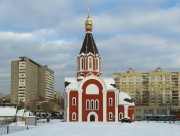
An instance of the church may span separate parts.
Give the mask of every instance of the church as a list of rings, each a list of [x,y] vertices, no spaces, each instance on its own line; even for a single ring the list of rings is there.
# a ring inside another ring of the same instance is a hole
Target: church
[[[102,77],[101,68],[101,57],[99,53],[95,42],[92,33],[93,24],[91,19],[89,13],[87,19],[85,22],[86,35],[79,54],[77,57],[77,77],[71,78],[65,78],[65,121],[70,122],[120,122],[124,118],[130,118],[134,122],[134,103],[128,94],[119,91],[115,86],[115,82],[113,78],[106,78]]]

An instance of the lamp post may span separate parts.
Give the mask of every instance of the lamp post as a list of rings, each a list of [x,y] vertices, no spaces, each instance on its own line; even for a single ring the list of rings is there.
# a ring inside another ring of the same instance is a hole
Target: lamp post
[[[4,97],[3,99],[3,104],[5,107],[5,103],[6,99]]]

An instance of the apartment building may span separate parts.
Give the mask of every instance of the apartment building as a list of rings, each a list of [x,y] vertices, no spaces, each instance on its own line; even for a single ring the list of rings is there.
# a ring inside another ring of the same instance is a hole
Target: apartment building
[[[21,101],[29,103],[27,102],[29,102],[33,100],[43,99],[44,100],[48,100],[53,98],[54,86],[54,72],[45,66],[42,66],[34,61],[27,57],[20,57],[19,60],[13,61],[11,63],[11,103],[17,103]]]
[[[133,68],[128,68],[130,69],[126,72],[114,73],[113,76],[116,83],[117,88],[121,91],[127,92],[134,100],[136,104],[146,104],[154,106],[159,105],[166,105],[170,104],[175,105],[180,105],[180,72],[168,72],[164,71],[160,68],[157,68],[155,71],[151,72],[137,72],[132,69]]]

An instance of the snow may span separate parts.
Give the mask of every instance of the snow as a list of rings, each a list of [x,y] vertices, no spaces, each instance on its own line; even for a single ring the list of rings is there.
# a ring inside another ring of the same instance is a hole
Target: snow
[[[16,108],[12,107],[0,107],[0,117],[11,117],[16,115]]]
[[[111,85],[115,84],[115,82],[113,78],[103,78],[104,81],[106,85],[108,91],[109,90],[118,90],[116,88]]]
[[[127,93],[121,92],[119,94],[119,105],[127,105],[134,106],[134,102],[132,103],[125,101],[123,100],[127,98],[127,99],[131,99],[131,98]]]
[[[71,77],[67,77],[66,79],[65,77],[65,82],[69,82],[70,83],[66,88],[67,90],[71,89],[69,90],[73,89],[78,90],[78,87],[79,83],[76,78]]]
[[[67,91],[69,89],[73,89],[78,90],[79,85],[81,81],[83,81],[82,79],[79,83],[77,80],[77,78],[70,77],[66,77],[68,78],[65,78],[65,82],[69,82],[70,84],[66,87]],[[118,90],[116,88],[111,85],[111,84],[115,84],[115,82],[113,78],[109,78],[97,77],[98,78],[99,78],[104,81],[104,82],[106,86],[107,90]],[[82,78],[85,79],[87,78]],[[92,74],[91,76],[93,76]]]
[[[124,123],[91,123],[93,122],[87,123],[78,123],[58,122],[60,123],[52,124],[48,124],[44,126],[40,126],[36,128],[25,131],[10,134],[7,136],[25,136],[23,135],[30,136],[35,136],[39,135],[48,136],[97,136],[154,136],[180,136],[180,124],[174,124],[155,122],[144,122]]]

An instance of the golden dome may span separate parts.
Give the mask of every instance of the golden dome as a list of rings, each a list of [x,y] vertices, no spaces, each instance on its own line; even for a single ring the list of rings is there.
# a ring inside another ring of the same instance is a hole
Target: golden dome
[[[88,19],[87,21],[86,19],[85,25],[91,25],[92,27],[92,21]]]
[[[89,13],[86,21],[85,24],[86,25],[91,25],[92,27],[92,23]]]

